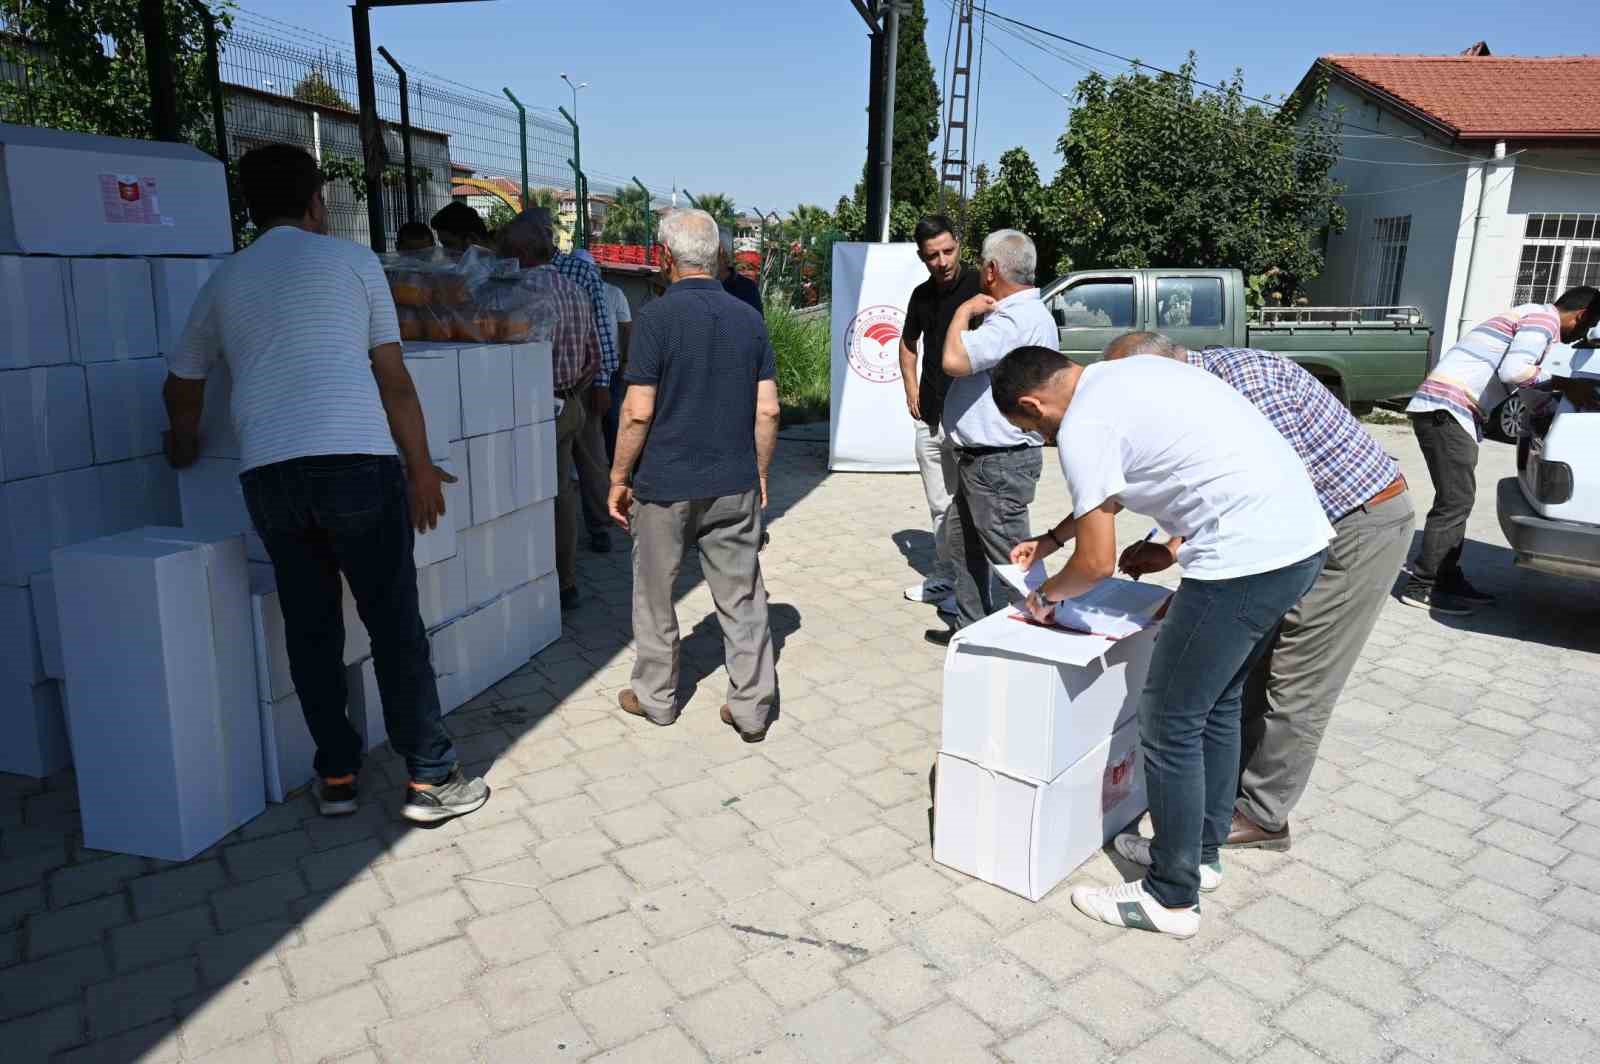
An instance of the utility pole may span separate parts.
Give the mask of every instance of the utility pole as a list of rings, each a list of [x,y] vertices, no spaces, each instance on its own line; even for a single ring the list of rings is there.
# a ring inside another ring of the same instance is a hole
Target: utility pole
[[[866,235],[887,242],[892,202],[893,119],[897,60],[899,11],[899,0],[850,0],[870,29],[871,59],[869,78],[868,135],[868,163],[865,176],[867,217]]]
[[[899,0],[884,0],[881,6],[885,9],[885,66],[882,117],[883,130],[879,146],[880,190],[879,217],[876,231],[878,242],[888,243],[892,208],[892,172],[894,113],[895,109],[899,16]]]
[[[954,194],[956,206],[966,203],[969,111],[973,57],[973,0],[957,0],[956,16],[958,21],[954,34],[954,59],[947,95],[947,113],[941,168],[940,209],[946,210],[947,194]]]
[[[182,138],[179,127],[171,37],[166,22],[162,0],[140,0],[141,28],[145,43],[152,137],[158,141],[179,142]]]

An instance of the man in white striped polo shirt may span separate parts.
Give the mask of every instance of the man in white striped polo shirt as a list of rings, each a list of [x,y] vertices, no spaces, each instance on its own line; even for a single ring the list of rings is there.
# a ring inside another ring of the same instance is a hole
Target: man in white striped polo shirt
[[[362,742],[348,720],[340,578],[344,574],[369,633],[388,735],[411,775],[402,812],[414,822],[442,821],[481,808],[490,793],[481,779],[464,777],[442,719],[428,642],[419,608],[412,538],[435,527],[445,511],[441,484],[451,478],[429,460],[423,413],[403,358],[395,308],[379,262],[370,249],[327,236],[321,172],[312,156],[293,146],[271,145],[248,152],[239,162],[240,183],[260,236],[221,266],[199,293],[178,349],[169,354],[165,395],[170,424],[168,458],[175,468],[191,465],[197,456],[205,378],[221,357],[232,377],[231,415],[242,448],[241,479],[250,517],[272,560],[284,619],[291,675],[314,741],[318,805],[324,816],[355,813]]]

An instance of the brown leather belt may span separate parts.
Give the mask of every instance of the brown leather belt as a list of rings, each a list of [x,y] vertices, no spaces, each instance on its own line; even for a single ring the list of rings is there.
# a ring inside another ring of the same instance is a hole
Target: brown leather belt
[[[1401,475],[1383,489],[1362,504],[1366,507],[1372,507],[1391,500],[1404,493],[1407,489],[1405,478]]]

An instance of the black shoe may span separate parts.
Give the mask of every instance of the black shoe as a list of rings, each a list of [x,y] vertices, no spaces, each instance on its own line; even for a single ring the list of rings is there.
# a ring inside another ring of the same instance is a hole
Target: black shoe
[[[1462,576],[1444,585],[1444,589],[1448,595],[1462,602],[1472,605],[1490,605],[1496,601],[1496,596],[1478,589],[1469,582]]]
[[[608,532],[602,530],[590,532],[590,549],[596,553],[609,553],[612,549],[612,543]]]
[[[936,646],[943,647],[948,646],[954,633],[952,629],[934,629],[925,631],[924,636],[925,641]]]
[[[569,588],[561,589],[560,594],[561,611],[568,611],[577,608],[580,603],[580,595],[576,586]]]
[[[481,778],[464,776],[458,766],[442,783],[423,789],[408,785],[402,812],[406,819],[422,823],[434,823],[473,812],[484,805],[490,796],[490,788]]]
[[[1455,616],[1464,616],[1472,613],[1473,609],[1471,605],[1436,587],[1424,584],[1414,580],[1408,582],[1399,597],[1400,602],[1405,605],[1441,614]]]
[[[356,777],[352,774],[335,780],[321,779],[316,782],[316,798],[320,814],[329,817],[350,815],[358,810],[358,795]]]

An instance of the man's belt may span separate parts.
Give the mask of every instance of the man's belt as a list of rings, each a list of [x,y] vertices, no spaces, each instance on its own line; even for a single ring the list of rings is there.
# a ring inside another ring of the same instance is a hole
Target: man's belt
[[[564,401],[572,401],[579,398],[591,388],[593,378],[590,377],[573,386],[563,389],[556,389],[554,394]]]
[[[1407,486],[1404,476],[1400,475],[1386,487],[1366,501],[1365,506],[1370,507],[1382,504],[1395,498],[1406,492]]]
[[[1011,453],[1028,449],[1037,445],[1029,443],[1022,443],[1017,445],[1007,446],[985,447],[981,446],[975,447],[966,447],[958,446],[956,450],[960,456],[976,458],[999,454]]]

